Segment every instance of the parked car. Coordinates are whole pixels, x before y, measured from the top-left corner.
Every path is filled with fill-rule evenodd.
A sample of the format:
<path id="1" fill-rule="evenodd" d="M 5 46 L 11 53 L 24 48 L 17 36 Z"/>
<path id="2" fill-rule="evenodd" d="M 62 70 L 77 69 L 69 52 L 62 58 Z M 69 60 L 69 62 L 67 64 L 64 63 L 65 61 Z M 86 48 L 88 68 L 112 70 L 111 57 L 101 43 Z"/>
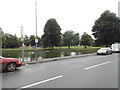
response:
<path id="1" fill-rule="evenodd" d="M 17 67 L 21 67 L 22 65 L 22 61 L 20 59 L 14 58 L 7 58 L 0 56 L 0 69 L 2 70 L 6 70 L 11 72 L 15 70 L 16 70 Z"/>
<path id="2" fill-rule="evenodd" d="M 112 52 L 111 48 L 100 48 L 97 52 L 98 56 L 100 54 L 106 54 L 107 55 L 112 54 Z"/>
<path id="3" fill-rule="evenodd" d="M 115 43 L 113 45 L 112 43 L 111 49 L 112 47 L 112 52 L 120 52 L 120 43 Z"/>

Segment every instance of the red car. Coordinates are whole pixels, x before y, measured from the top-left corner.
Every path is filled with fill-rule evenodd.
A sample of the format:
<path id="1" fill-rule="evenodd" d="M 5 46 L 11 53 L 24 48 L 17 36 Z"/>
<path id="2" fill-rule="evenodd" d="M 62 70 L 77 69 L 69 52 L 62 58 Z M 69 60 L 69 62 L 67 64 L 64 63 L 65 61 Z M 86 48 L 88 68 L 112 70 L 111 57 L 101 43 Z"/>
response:
<path id="1" fill-rule="evenodd" d="M 20 59 L 12 58 L 5 58 L 0 56 L 0 69 L 2 70 L 13 71 L 17 69 L 15 68 L 22 66 L 22 63 Z"/>

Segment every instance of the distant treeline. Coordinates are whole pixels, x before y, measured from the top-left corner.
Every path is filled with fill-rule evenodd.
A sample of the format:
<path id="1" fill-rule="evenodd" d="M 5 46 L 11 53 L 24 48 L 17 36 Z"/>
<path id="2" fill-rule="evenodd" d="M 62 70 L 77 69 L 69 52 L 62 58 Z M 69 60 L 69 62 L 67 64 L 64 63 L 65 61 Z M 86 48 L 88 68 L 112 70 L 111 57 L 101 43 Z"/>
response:
<path id="1" fill-rule="evenodd" d="M 60 37 L 60 40 L 59 44 L 53 45 L 56 46 L 68 46 L 70 49 L 70 46 L 75 46 L 80 45 L 80 43 L 83 45 L 85 45 L 86 42 L 86 46 L 91 46 L 93 41 L 93 40 L 90 35 L 89 35 L 86 33 L 83 34 L 81 40 L 80 39 L 79 33 L 75 33 L 74 31 L 66 31 L 65 33 L 60 35 L 61 39 Z M 2 48 L 17 48 L 22 46 L 22 42 L 20 37 L 19 39 L 16 35 L 7 34 L 9 33 L 3 33 L 2 31 Z M 24 41 L 23 41 L 25 46 L 29 46 L 34 47 L 36 46 L 35 39 L 36 39 L 35 35 L 31 35 L 30 37 L 26 35 L 24 37 Z M 45 48 L 49 46 L 47 46 L 49 41 L 49 40 L 45 42 L 43 40 L 44 38 L 37 37 L 38 41 L 37 46 L 39 47 L 43 47 Z M 53 41 L 55 40 L 51 41 L 51 43 L 54 42 L 52 43 L 56 43 Z M 50 46 L 49 48 L 51 48 Z"/>
<path id="2" fill-rule="evenodd" d="M 71 45 L 72 46 L 83 45 L 84 47 L 89 46 L 109 46 L 113 43 L 118 42 L 120 42 L 120 27 L 119 29 L 120 24 L 120 20 L 116 15 L 116 14 L 107 10 L 101 14 L 100 18 L 97 19 L 94 24 L 91 31 L 93 32 L 93 37 L 94 35 L 95 40 L 91 39 L 93 38 L 85 32 L 80 36 L 80 34 L 75 32 L 71 30 L 67 30 L 66 32 L 62 34 L 61 31 L 62 30 L 58 24 L 56 20 L 56 19 L 53 18 L 49 19 L 45 25 L 44 29 L 44 33 L 40 38 L 39 36 L 35 37 L 35 35 L 31 35 L 29 38 L 26 34 L 24 37 L 24 41 L 23 41 L 26 46 L 32 46 L 34 47 L 36 45 L 35 40 L 37 37 L 38 41 L 37 46 L 40 47 L 46 48 L 48 47 L 52 49 L 55 47 L 53 46 L 68 46 L 69 49 Z M 19 38 L 15 35 L 13 35 L 6 33 L 3 32 L 1 28 L 2 42 L 2 48 L 16 48 L 21 46 L 22 44 L 21 38 Z"/>

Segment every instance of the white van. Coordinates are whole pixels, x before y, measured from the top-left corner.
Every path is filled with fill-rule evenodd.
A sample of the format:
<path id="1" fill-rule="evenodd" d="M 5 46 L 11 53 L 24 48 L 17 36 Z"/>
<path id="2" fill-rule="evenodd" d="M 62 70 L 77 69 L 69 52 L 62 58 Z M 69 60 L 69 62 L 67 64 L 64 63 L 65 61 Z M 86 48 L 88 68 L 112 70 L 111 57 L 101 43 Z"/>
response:
<path id="1" fill-rule="evenodd" d="M 120 52 L 120 43 L 114 43 L 116 44 L 112 44 L 111 49 L 112 47 L 112 52 Z"/>

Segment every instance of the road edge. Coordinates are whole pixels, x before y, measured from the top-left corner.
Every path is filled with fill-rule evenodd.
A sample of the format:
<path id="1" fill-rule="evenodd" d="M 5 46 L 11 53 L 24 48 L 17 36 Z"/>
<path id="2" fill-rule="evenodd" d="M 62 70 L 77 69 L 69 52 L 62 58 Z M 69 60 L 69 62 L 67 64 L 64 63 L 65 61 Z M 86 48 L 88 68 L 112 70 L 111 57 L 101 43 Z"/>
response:
<path id="1" fill-rule="evenodd" d="M 43 59 L 36 61 L 27 61 L 23 62 L 22 66 L 23 65 L 30 64 L 42 63 L 49 62 L 62 60 L 74 58 L 77 58 L 89 56 L 95 56 L 96 54 L 97 53 L 93 53 L 91 54 L 87 54 L 81 55 L 69 56 L 61 57 L 53 58 Z"/>

